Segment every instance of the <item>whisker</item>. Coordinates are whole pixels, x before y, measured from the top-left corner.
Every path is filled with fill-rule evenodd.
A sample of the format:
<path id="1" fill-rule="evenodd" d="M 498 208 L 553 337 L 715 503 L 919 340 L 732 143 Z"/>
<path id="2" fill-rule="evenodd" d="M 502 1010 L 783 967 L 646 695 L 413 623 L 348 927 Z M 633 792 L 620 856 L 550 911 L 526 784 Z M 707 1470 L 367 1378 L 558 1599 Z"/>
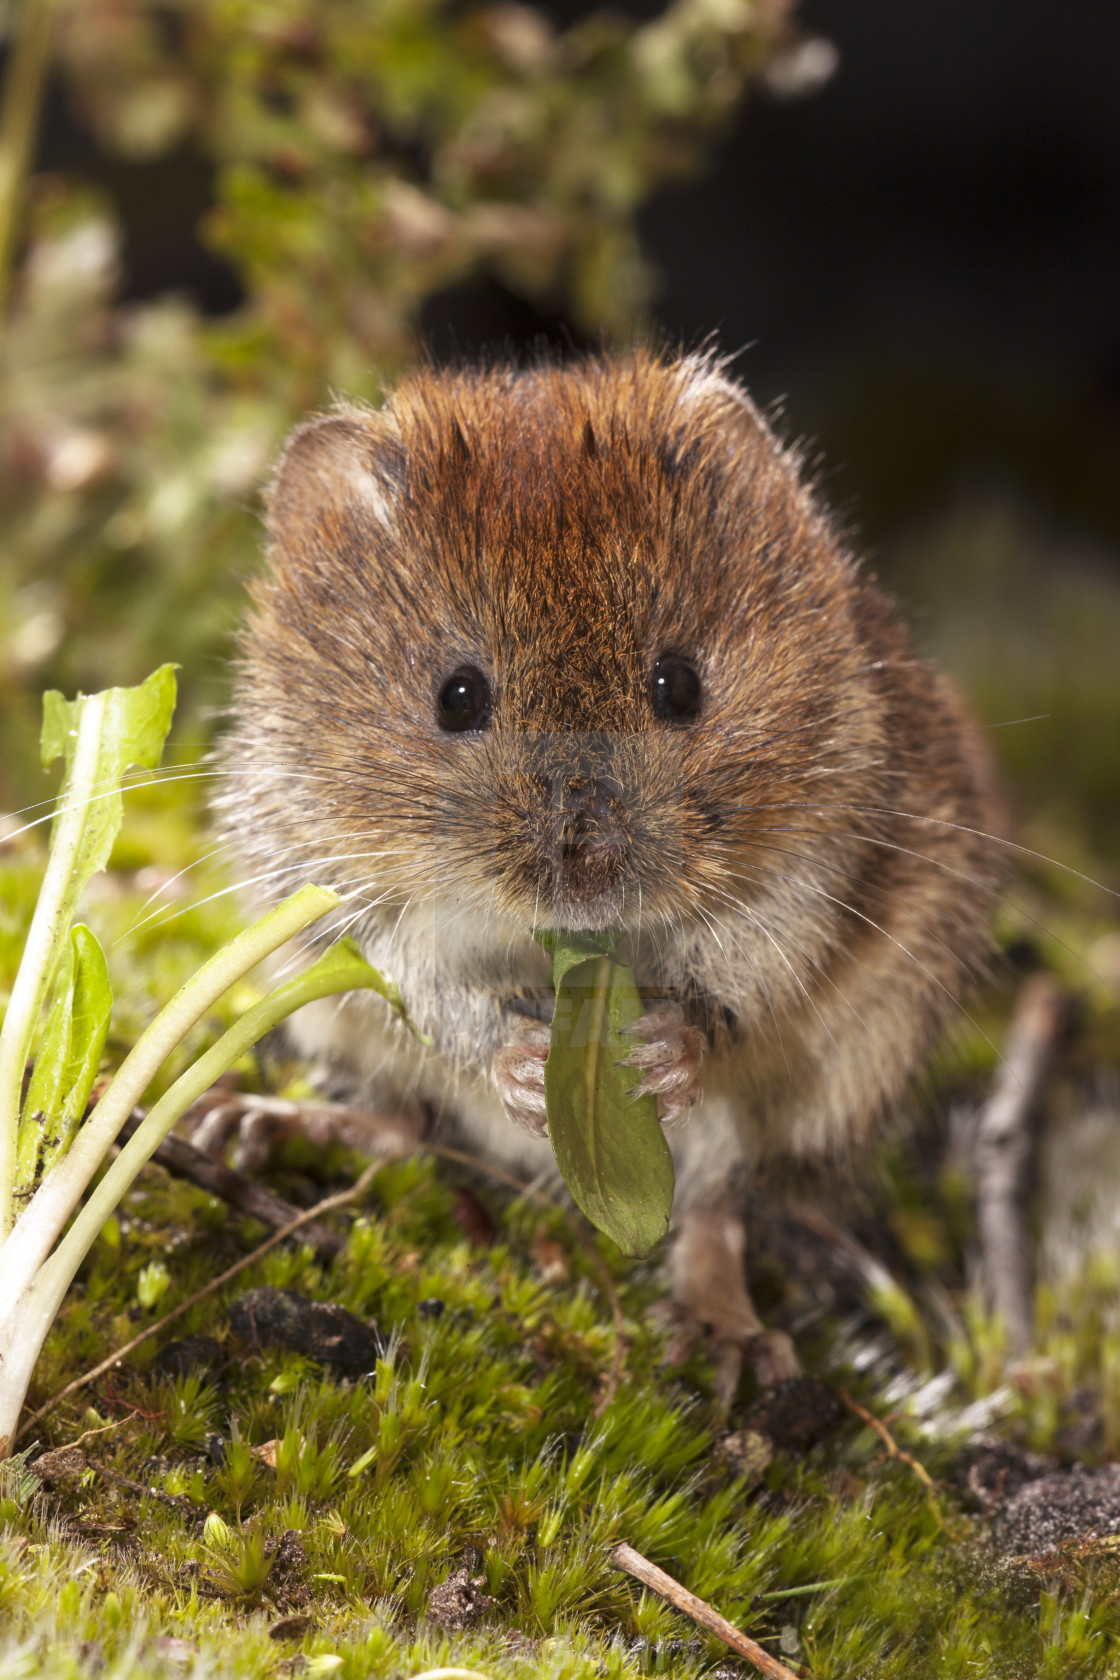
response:
<path id="1" fill-rule="evenodd" d="M 925 962 L 893 935 L 871 918 L 848 903 L 823 889 L 777 871 L 768 871 L 759 866 L 760 872 L 773 875 L 799 890 L 808 892 L 834 903 L 878 932 L 898 949 L 947 997 L 954 1008 L 960 1011 L 992 1050 L 998 1061 L 1002 1062 L 1002 1055 L 998 1047 L 963 1004 Z M 749 906 L 744 905 L 744 911 L 749 911 Z"/>
<path id="2" fill-rule="evenodd" d="M 828 810 L 847 811 L 859 815 L 892 817 L 964 834 L 1020 854 L 1059 870 L 1112 897 L 1120 899 L 1120 892 L 1060 860 L 1017 842 L 968 825 L 932 816 L 886 807 L 814 800 L 784 802 L 727 809 L 728 814 L 756 814 L 761 811 L 795 809 L 824 812 Z"/>

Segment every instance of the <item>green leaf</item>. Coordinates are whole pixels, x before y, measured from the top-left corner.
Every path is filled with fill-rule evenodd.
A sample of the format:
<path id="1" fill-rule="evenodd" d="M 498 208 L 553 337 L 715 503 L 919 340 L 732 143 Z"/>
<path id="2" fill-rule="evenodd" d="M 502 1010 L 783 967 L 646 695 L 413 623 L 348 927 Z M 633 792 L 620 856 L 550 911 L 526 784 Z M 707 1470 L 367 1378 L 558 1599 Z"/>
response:
<path id="1" fill-rule="evenodd" d="M 385 999 L 394 1013 L 421 1043 L 431 1046 L 432 1038 L 421 1031 L 411 1017 L 397 984 L 384 976 L 364 959 L 357 944 L 352 939 L 342 938 L 334 943 L 301 977 L 301 982 L 323 986 L 323 995 L 363 989 L 372 990 Z"/>
<path id="2" fill-rule="evenodd" d="M 636 1041 L 624 1032 L 642 1016 L 642 1002 L 631 970 L 608 955 L 614 936 L 579 936 L 540 941 L 551 944 L 556 1002 L 545 1074 L 548 1129 L 558 1167 L 574 1200 L 591 1222 L 629 1255 L 646 1255 L 668 1230 L 675 1176 L 671 1156 L 663 1136 L 655 1097 L 632 1095 L 641 1075 L 637 1069 L 621 1063 Z"/>
<path id="3" fill-rule="evenodd" d="M 121 777 L 131 764 L 153 769 L 158 762 L 174 708 L 176 688 L 173 665 L 164 665 L 136 688 L 116 688 L 68 702 L 54 690 L 45 695 L 41 750 L 45 766 L 64 754 L 67 768 L 53 823 L 48 862 L 0 1033 L 0 1240 L 5 1240 L 13 1224 L 22 1081 L 40 1013 L 67 948 L 68 935 L 81 892 L 91 877 L 107 863 L 122 818 Z M 60 1018 L 55 1032 L 65 1030 Z"/>
<path id="4" fill-rule="evenodd" d="M 135 688 L 113 688 L 94 698 L 104 702 L 96 766 L 89 780 L 93 788 L 76 869 L 82 885 L 107 863 L 122 817 L 122 803 L 118 784 L 129 766 L 151 769 L 158 766 L 176 702 L 175 665 L 165 663 Z M 83 709 L 89 704 L 89 697 L 81 695 L 69 702 L 57 691 L 48 691 L 43 697 L 43 722 L 40 747 L 44 768 L 64 755 L 67 777 L 71 774 Z M 68 789 L 65 783 L 61 802 L 64 806 Z"/>
<path id="5" fill-rule="evenodd" d="M 112 995 L 104 954 L 93 932 L 80 923 L 72 929 L 55 986 L 55 993 L 23 1107 L 17 1147 L 16 1187 L 21 1190 L 30 1188 L 41 1166 L 43 1172 L 67 1148 L 84 1113 L 100 1061 L 110 1021 Z"/>

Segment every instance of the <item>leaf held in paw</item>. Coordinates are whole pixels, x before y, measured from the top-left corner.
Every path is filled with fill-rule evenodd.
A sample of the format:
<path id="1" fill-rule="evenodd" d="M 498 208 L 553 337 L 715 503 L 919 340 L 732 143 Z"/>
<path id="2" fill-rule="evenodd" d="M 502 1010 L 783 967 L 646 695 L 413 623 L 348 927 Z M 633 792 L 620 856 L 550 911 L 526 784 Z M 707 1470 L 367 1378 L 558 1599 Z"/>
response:
<path id="1" fill-rule="evenodd" d="M 672 1159 L 661 1130 L 656 1098 L 631 1094 L 641 1075 L 622 1061 L 634 1045 L 625 1030 L 638 1022 L 643 1007 L 631 969 L 609 955 L 615 938 L 553 934 L 541 938 L 553 952 L 552 977 L 556 998 L 545 1080 L 548 1131 L 560 1172 L 574 1200 L 591 1222 L 629 1255 L 647 1255 L 668 1229 L 674 1186 Z"/>

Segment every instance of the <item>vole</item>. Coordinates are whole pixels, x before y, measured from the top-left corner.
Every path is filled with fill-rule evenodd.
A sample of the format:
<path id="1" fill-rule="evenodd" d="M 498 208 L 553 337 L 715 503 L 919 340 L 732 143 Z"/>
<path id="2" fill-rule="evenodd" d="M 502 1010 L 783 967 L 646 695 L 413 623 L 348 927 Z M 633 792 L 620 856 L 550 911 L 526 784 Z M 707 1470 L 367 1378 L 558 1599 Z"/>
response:
<path id="1" fill-rule="evenodd" d="M 657 1094 L 678 1171 L 669 1277 L 682 1353 L 702 1328 L 714 1339 L 725 1394 L 745 1350 L 764 1384 L 799 1370 L 790 1338 L 763 1329 L 743 1282 L 743 1190 L 771 1161 L 849 1161 L 891 1111 L 985 959 L 996 871 L 989 772 L 970 723 L 946 681 L 920 660 L 888 601 L 853 558 L 787 450 L 718 358 L 636 352 L 560 364 L 412 373 L 374 410 L 343 405 L 298 427 L 286 445 L 266 498 L 269 574 L 254 586 L 221 775 L 220 818 L 257 900 L 273 901 L 307 878 L 348 894 L 344 921 L 371 962 L 393 976 L 432 1048 L 424 1049 L 367 993 L 304 1009 L 291 1036 L 371 1106 L 422 1104 L 477 1151 L 528 1176 L 551 1166 L 542 1084 L 549 1037 L 548 959 L 533 931 L 620 929 L 647 1011 L 635 1036 L 635 1081 Z"/>

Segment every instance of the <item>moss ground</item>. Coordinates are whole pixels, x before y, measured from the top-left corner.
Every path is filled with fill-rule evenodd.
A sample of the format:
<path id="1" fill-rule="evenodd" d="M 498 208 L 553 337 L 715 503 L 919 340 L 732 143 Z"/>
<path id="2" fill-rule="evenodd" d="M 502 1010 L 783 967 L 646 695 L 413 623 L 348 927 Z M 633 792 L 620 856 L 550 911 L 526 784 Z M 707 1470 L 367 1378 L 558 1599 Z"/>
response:
<path id="1" fill-rule="evenodd" d="M 1040 1287 L 1039 1347 L 1014 1381 L 1001 1370 L 999 1337 L 968 1287 L 971 1203 L 957 1166 L 919 1140 L 884 1155 L 858 1216 L 891 1281 L 873 1301 L 852 1299 L 760 1258 L 755 1282 L 772 1321 L 792 1327 L 813 1371 L 879 1417 L 936 1482 L 936 1497 L 851 1409 L 815 1444 L 775 1452 L 760 1479 L 737 1474 L 718 1443 L 749 1416 L 747 1383 L 728 1421 L 716 1414 L 704 1355 L 671 1373 L 648 1311 L 660 1293 L 656 1266 L 628 1263 L 603 1244 L 622 1304 L 628 1340 L 625 1379 L 612 1405 L 596 1416 L 614 1341 L 609 1304 L 560 1220 L 476 1178 L 468 1182 L 496 1229 L 488 1246 L 463 1212 L 463 1173 L 426 1159 L 387 1164 L 351 1225 L 344 1253 L 328 1268 L 298 1246 L 276 1250 L 43 1420 L 0 1482 L 0 1674 L 4 1679 L 299 1674 L 397 1680 L 449 1663 L 498 1678 L 747 1671 L 610 1565 L 611 1544 L 626 1538 L 802 1674 L 820 1679 L 1120 1675 L 1120 1553 L 1107 1541 L 1082 1541 L 1045 1560 L 1001 1558 L 965 1484 L 979 1429 L 1067 1459 L 1108 1460 L 1120 1449 L 1118 1266 L 1101 1254 Z M 29 1401 L 33 1408 L 248 1251 L 264 1234 L 212 1198 L 150 1167 L 97 1244 L 44 1350 Z M 166 872 L 198 855 L 189 820 L 165 816 L 149 831 L 142 802 L 89 918 L 109 947 L 121 1006 L 112 1053 L 119 1055 L 148 1011 L 229 929 L 221 898 L 127 939 L 157 856 Z M 265 1283 L 341 1305 L 378 1325 L 390 1346 L 367 1378 L 335 1380 L 297 1353 L 246 1348 L 229 1329 L 231 1298 Z M 972 1036 L 935 1070 L 931 1111 L 984 1086 L 1008 998 L 995 993 Z M 36 882 L 38 854 L 17 844 L 0 854 L 0 962 L 9 980 Z M 427 1617 L 430 1591 L 465 1563 L 494 1602 L 469 1629 L 444 1632 Z M 337 1188 L 356 1170 L 352 1158 L 295 1156 L 279 1170 L 278 1186 L 296 1198 Z M 1106 1060 L 1117 1037 L 1114 1004 L 1088 991 L 1082 1054 Z M 34 1453 L 81 1441 L 88 1463 L 75 1479 L 47 1484 L 34 1475 Z M 160 1349 L 186 1334 L 213 1337 L 218 1349 L 194 1371 L 168 1376 Z M 1052 921 L 1087 916 L 1074 905 L 1051 907 Z"/>

